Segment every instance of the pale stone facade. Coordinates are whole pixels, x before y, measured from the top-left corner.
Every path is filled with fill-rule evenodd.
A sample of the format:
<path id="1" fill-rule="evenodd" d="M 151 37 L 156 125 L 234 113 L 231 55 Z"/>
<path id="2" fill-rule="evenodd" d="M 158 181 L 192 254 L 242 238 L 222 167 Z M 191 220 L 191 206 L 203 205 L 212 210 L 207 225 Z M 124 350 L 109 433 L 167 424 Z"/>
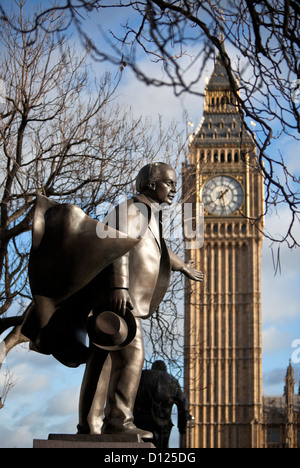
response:
<path id="1" fill-rule="evenodd" d="M 183 171 L 184 185 L 184 201 L 205 202 L 205 229 L 204 246 L 200 249 L 186 251 L 186 259 L 194 261 L 194 266 L 205 273 L 204 285 L 187 281 L 185 304 L 185 392 L 190 402 L 190 411 L 194 419 L 184 445 L 195 448 L 238 448 L 262 447 L 263 441 L 262 355 L 261 334 L 261 257 L 263 220 L 258 218 L 263 212 L 263 180 L 256 163 L 256 150 L 252 139 L 243 127 L 230 87 L 225 68 L 217 57 L 213 73 L 205 90 L 204 117 L 201 125 L 190 144 L 190 151 Z"/>

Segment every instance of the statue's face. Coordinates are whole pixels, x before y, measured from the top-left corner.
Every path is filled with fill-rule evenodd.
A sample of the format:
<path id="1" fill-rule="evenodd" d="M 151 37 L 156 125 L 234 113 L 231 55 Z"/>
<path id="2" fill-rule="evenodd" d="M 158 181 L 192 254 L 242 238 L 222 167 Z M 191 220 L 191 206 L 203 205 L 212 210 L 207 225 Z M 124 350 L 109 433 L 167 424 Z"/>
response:
<path id="1" fill-rule="evenodd" d="M 159 177 L 156 181 L 152 182 L 149 186 L 151 189 L 151 198 L 156 202 L 160 204 L 165 203 L 171 205 L 177 191 L 177 179 L 175 171 L 171 168 L 165 167 L 166 168 L 161 168 Z"/>

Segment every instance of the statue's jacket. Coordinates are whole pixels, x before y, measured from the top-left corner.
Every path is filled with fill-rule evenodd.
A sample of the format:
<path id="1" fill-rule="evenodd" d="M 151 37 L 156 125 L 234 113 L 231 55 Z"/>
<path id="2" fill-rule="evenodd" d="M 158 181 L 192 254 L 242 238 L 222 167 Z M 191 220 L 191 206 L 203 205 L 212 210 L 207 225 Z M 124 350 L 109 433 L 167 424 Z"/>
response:
<path id="1" fill-rule="evenodd" d="M 87 216 L 79 207 L 71 204 L 58 204 L 42 196 L 37 197 L 32 230 L 32 245 L 30 255 L 28 272 L 30 285 L 35 307 L 30 310 L 22 325 L 22 333 L 31 340 L 31 349 L 46 354 L 51 354 L 66 366 L 75 367 L 86 361 L 88 349 L 86 345 L 86 320 L 92 310 L 109 308 L 109 293 L 112 288 L 128 288 L 134 308 L 133 312 L 136 317 L 147 318 L 155 311 L 163 298 L 169 285 L 173 253 L 169 251 L 163 238 L 159 221 L 151 203 L 144 195 L 139 195 L 118 206 L 108 219 L 116 222 L 100 222 Z"/>

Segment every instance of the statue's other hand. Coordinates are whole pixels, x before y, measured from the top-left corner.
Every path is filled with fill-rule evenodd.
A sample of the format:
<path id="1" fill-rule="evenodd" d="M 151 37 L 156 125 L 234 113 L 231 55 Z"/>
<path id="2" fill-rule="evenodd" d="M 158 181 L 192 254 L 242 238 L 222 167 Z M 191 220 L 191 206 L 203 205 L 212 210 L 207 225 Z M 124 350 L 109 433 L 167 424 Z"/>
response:
<path id="1" fill-rule="evenodd" d="M 201 282 L 204 280 L 204 274 L 199 270 L 194 269 L 191 265 L 188 265 L 186 263 L 182 271 L 189 279 Z"/>
<path id="2" fill-rule="evenodd" d="M 133 311 L 133 307 L 129 293 L 127 289 L 112 289 L 110 293 L 110 304 L 112 311 L 121 316 L 124 316 L 126 311 L 126 307 Z"/>

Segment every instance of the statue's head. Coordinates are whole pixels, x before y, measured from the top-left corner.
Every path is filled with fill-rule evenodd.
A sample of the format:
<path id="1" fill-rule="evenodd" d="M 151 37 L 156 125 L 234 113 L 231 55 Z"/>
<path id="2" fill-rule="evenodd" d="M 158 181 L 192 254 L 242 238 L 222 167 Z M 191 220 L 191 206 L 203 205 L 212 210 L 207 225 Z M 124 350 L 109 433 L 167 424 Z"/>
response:
<path id="1" fill-rule="evenodd" d="M 159 361 L 155 361 L 152 365 L 152 370 L 158 370 L 167 372 L 167 367 L 163 360 L 157 360 Z"/>
<path id="2" fill-rule="evenodd" d="M 177 191 L 176 184 L 177 186 L 177 178 L 174 169 L 168 164 L 161 162 L 147 164 L 141 169 L 136 180 L 136 188 L 138 193 L 146 195 L 154 201 L 160 204 L 165 203 L 171 205 Z"/>

